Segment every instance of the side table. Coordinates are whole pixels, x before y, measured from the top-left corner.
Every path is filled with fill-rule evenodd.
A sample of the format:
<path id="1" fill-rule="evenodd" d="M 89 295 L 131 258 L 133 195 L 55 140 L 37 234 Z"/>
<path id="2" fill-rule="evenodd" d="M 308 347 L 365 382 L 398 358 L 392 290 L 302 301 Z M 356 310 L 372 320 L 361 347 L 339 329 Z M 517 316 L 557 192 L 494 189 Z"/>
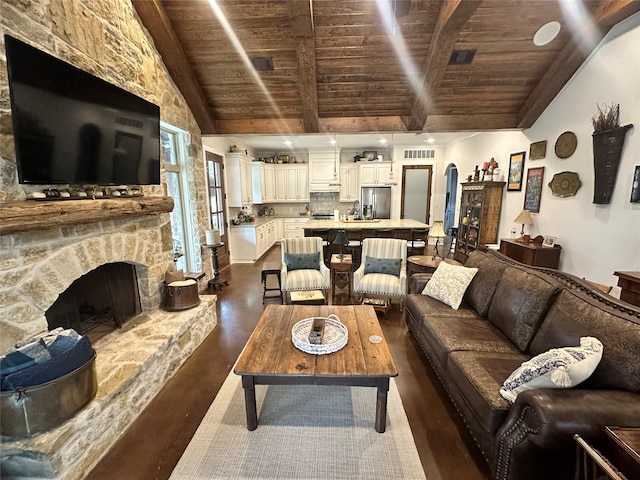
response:
<path id="1" fill-rule="evenodd" d="M 342 258 L 340 258 L 340 254 L 332 254 L 330 262 L 330 266 L 332 277 L 332 298 L 335 298 L 335 290 L 336 284 L 340 289 L 348 288 L 348 295 L 351 299 L 352 271 L 353 264 L 352 262 L 352 254 L 343 254 Z"/>
<path id="2" fill-rule="evenodd" d="M 216 244 L 206 244 L 202 245 L 202 248 L 211 249 L 212 262 L 212 266 L 213 272 L 214 277 L 208 281 L 208 290 L 217 290 L 218 286 L 222 291 L 224 286 L 228 286 L 228 282 L 226 279 L 220 278 L 219 274 L 218 265 L 217 249 L 224 246 L 224 241 Z"/>
<path id="3" fill-rule="evenodd" d="M 614 275 L 619 277 L 618 281 L 618 285 L 621 289 L 620 299 L 637 306 L 640 306 L 640 272 L 628 271 L 615 271 Z"/>

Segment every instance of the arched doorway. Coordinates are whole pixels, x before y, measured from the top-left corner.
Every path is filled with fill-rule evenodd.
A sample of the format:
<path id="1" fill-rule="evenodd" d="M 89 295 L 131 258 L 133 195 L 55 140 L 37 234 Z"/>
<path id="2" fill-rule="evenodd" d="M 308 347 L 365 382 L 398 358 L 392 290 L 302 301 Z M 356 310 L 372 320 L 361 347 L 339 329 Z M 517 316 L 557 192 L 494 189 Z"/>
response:
<path id="1" fill-rule="evenodd" d="M 450 164 L 446 167 L 445 174 L 447 176 L 445 204 L 444 227 L 445 232 L 448 233 L 450 228 L 455 225 L 455 216 L 458 180 L 458 173 L 457 168 L 454 164 Z"/>

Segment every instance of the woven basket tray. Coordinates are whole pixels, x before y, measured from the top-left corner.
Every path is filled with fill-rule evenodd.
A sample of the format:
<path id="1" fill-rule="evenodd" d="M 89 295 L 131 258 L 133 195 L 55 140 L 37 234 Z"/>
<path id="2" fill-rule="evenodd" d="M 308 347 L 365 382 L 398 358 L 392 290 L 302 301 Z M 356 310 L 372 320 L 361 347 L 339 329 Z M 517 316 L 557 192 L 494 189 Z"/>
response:
<path id="1" fill-rule="evenodd" d="M 313 317 L 301 320 L 294 325 L 292 329 L 292 340 L 295 347 L 307 353 L 314 354 L 328 354 L 339 350 L 347 344 L 348 340 L 348 330 L 346 326 L 340 322 L 339 318 L 336 315 L 332 314 L 327 317 Z M 309 336 L 313 323 L 316 318 L 324 318 L 325 322 L 325 326 L 323 340 L 323 344 L 313 344 L 309 343 Z"/>

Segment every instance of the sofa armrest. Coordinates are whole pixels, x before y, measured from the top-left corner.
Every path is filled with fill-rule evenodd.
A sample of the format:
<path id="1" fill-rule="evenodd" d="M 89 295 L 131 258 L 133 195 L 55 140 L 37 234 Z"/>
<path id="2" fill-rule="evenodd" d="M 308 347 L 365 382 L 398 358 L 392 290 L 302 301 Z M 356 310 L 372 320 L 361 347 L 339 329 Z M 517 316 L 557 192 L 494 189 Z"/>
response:
<path id="1" fill-rule="evenodd" d="M 409 293 L 421 293 L 424 288 L 426 284 L 432 277 L 432 273 L 416 273 L 411 275 L 409 283 Z"/>
<path id="2" fill-rule="evenodd" d="M 611 425 L 635 427 L 640 426 L 640 394 L 621 390 L 537 389 L 520 393 L 496 435 L 496 451 L 493 478 L 500 480 L 513 478 L 534 479 L 545 478 L 549 465 L 571 472 L 573 461 L 571 452 L 575 451 L 574 434 L 578 434 L 591 442 L 605 435 L 604 426 Z"/>
<path id="3" fill-rule="evenodd" d="M 604 433 L 603 426 L 610 425 L 640 427 L 640 394 L 621 390 L 549 389 L 537 389 L 520 393 L 496 436 L 501 442 L 503 437 L 508 437 L 518 422 L 522 422 L 522 418 L 529 417 L 526 422 L 531 430 L 529 440 L 541 447 L 555 449 L 565 448 L 569 444 L 573 446 L 572 438 L 576 433 L 586 439 L 598 437 Z"/>

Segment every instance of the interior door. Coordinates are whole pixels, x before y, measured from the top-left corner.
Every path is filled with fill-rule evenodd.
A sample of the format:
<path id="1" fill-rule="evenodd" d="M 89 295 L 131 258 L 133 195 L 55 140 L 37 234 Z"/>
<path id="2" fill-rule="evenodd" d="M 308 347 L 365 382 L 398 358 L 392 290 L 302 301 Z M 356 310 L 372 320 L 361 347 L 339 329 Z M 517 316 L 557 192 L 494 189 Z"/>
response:
<path id="1" fill-rule="evenodd" d="M 400 216 L 402 219 L 406 218 L 429 224 L 430 216 L 431 185 L 432 179 L 432 165 L 403 165 L 402 180 L 401 211 Z"/>
<path id="2" fill-rule="evenodd" d="M 223 164 L 223 158 L 209 151 L 205 150 L 205 156 L 207 173 L 208 195 L 211 228 L 216 229 L 220 231 L 220 240 L 224 243 L 223 247 L 217 249 L 218 265 L 220 270 L 229 265 L 228 236 L 227 222 L 225 213 L 226 209 L 226 198 L 224 185 Z M 208 260 L 203 258 L 203 262 Z"/>

